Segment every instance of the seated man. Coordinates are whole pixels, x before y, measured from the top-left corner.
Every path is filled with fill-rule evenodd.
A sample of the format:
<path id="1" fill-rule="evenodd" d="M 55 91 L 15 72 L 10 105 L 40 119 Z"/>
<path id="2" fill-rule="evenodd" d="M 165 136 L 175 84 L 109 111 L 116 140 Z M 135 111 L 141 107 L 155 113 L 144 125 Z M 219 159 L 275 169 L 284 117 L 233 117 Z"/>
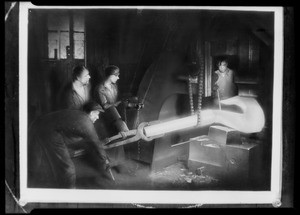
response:
<path id="1" fill-rule="evenodd" d="M 100 111 L 103 112 L 101 106 L 93 102 L 89 102 L 83 106 L 83 111 L 77 110 L 72 110 L 68 109 L 50 113 L 41 117 L 34 121 L 29 130 L 28 141 L 28 187 L 51 188 L 76 188 L 76 174 L 74 162 L 72 160 L 70 155 L 68 146 L 73 145 L 78 141 L 85 144 L 90 162 L 99 173 L 99 178 L 103 178 L 103 183 L 109 181 L 110 177 L 106 170 L 109 168 L 109 163 L 105 152 L 95 130 L 93 123 L 98 119 Z"/>

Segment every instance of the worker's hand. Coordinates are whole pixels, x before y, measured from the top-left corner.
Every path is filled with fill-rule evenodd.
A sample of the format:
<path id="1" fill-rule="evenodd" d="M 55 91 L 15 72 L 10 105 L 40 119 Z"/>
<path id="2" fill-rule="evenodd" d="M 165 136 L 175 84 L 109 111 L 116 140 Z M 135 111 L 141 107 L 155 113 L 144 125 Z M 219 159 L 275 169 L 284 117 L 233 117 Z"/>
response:
<path id="1" fill-rule="evenodd" d="M 122 139 L 126 139 L 127 137 L 127 136 L 126 132 L 122 131 L 119 132 L 122 137 Z"/>
<path id="2" fill-rule="evenodd" d="M 110 142 L 110 138 L 106 138 L 102 140 L 103 145 L 105 145 L 109 143 Z"/>
<path id="3" fill-rule="evenodd" d="M 219 88 L 220 87 L 216 84 L 214 84 L 213 87 L 213 91 L 217 91 Z"/>
<path id="4" fill-rule="evenodd" d="M 124 107 L 126 107 L 127 108 L 129 104 L 129 100 L 127 99 L 123 99 L 121 102 L 123 103 Z"/>
<path id="5" fill-rule="evenodd" d="M 121 102 L 121 101 L 117 101 L 114 105 L 116 108 Z"/>
<path id="6" fill-rule="evenodd" d="M 136 104 L 135 108 L 138 110 L 142 109 L 143 107 L 144 109 L 144 104 L 143 103 L 139 103 L 137 104 Z"/>
<path id="7" fill-rule="evenodd" d="M 132 109 L 136 109 L 139 110 L 143 108 L 144 106 L 144 104 L 143 103 L 133 102 L 127 102 L 125 103 L 124 103 L 126 108 Z"/>
<path id="8" fill-rule="evenodd" d="M 111 170 L 111 166 L 110 163 L 108 159 L 106 159 L 105 162 L 105 169 L 107 172 L 110 168 Z"/>

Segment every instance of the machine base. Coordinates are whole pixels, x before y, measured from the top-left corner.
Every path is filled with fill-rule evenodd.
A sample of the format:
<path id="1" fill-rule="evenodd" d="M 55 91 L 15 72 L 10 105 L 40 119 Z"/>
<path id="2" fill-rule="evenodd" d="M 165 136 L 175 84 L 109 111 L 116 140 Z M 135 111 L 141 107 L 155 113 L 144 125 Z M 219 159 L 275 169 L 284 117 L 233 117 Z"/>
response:
<path id="1" fill-rule="evenodd" d="M 239 144 L 223 145 L 208 138 L 208 140 L 200 141 L 192 141 L 189 143 L 188 162 L 188 168 L 192 171 L 202 171 L 203 173 L 214 177 L 223 183 L 239 189 L 244 188 L 255 188 L 259 183 L 262 173 L 262 148 L 259 144 L 249 143 Z"/>

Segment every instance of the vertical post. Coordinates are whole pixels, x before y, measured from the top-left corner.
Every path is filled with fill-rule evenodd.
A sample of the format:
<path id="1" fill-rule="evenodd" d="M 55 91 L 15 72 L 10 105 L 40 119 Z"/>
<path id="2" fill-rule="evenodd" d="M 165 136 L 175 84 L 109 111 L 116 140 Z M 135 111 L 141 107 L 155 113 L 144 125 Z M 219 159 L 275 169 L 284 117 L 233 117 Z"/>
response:
<path id="1" fill-rule="evenodd" d="M 74 58 L 74 39 L 73 24 L 74 20 L 73 22 L 73 14 L 74 16 L 73 12 L 70 12 L 69 15 L 70 20 L 69 31 L 70 48 L 70 57 L 69 55 L 70 59 L 68 60 L 73 60 Z"/>
<path id="2" fill-rule="evenodd" d="M 218 101 L 219 109 L 220 110 L 221 110 L 221 106 L 220 99 L 219 90 L 217 90 Z"/>
<path id="3" fill-rule="evenodd" d="M 211 53 L 211 49 L 210 42 L 206 41 L 205 44 L 205 52 L 204 56 L 205 60 L 205 96 L 211 96 L 211 88 L 212 66 Z"/>

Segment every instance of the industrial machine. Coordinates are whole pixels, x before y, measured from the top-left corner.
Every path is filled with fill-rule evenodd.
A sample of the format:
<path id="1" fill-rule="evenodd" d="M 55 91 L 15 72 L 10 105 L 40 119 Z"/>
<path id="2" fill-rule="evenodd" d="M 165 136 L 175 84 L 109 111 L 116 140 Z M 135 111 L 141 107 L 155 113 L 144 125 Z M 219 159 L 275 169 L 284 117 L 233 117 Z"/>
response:
<path id="1" fill-rule="evenodd" d="M 188 167 L 192 170 L 196 170 L 201 167 L 208 169 L 210 175 L 213 175 L 225 181 L 227 180 L 231 181 L 232 177 L 242 185 L 256 179 L 249 175 L 251 170 L 251 165 L 254 165 L 256 169 L 260 167 L 256 165 L 261 157 L 261 151 L 256 143 L 242 143 L 240 135 L 240 132 L 247 133 L 253 133 L 261 131 L 264 126 L 264 114 L 262 109 L 255 99 L 251 98 L 237 96 L 226 100 L 220 101 L 224 104 L 234 104 L 240 107 L 244 112 L 238 113 L 230 111 L 222 110 L 205 109 L 200 112 L 200 121 L 197 121 L 198 114 L 176 119 L 162 121 L 144 122 L 139 125 L 137 129 L 130 130 L 106 139 L 104 148 L 108 149 L 128 144 L 142 140 L 149 142 L 155 139 L 160 138 L 170 133 L 183 130 L 189 131 L 210 125 L 208 135 L 204 135 L 192 138 L 188 141 L 171 145 L 168 143 L 161 143 L 155 147 L 154 152 L 155 158 L 152 164 L 152 169 L 156 170 L 166 166 L 179 160 L 186 160 Z"/>
<path id="2" fill-rule="evenodd" d="M 201 72 L 193 86 L 190 76 L 185 79 L 190 81 L 188 90 L 182 74 L 188 74 L 181 56 L 175 54 L 165 53 L 149 69 L 140 85 L 139 96 L 145 107 L 138 112 L 137 120 L 130 131 L 120 133 L 107 139 L 104 147 L 108 149 L 124 145 L 131 151 L 131 158 L 151 164 L 151 171 L 158 171 L 179 161 L 184 162 L 191 171 L 205 170 L 208 174 L 219 178 L 225 183 L 232 183 L 243 186 L 259 180 L 262 155 L 262 147 L 256 142 L 241 139 L 241 134 L 248 134 L 261 132 L 264 128 L 265 118 L 262 108 L 254 97 L 237 96 L 221 101 L 223 109 L 211 108 L 209 98 L 204 96 L 193 99 L 197 93 L 193 93 L 192 87 L 199 86 L 197 95 L 204 95 L 202 87 L 204 81 Z M 197 111 L 192 107 L 198 102 Z"/>

